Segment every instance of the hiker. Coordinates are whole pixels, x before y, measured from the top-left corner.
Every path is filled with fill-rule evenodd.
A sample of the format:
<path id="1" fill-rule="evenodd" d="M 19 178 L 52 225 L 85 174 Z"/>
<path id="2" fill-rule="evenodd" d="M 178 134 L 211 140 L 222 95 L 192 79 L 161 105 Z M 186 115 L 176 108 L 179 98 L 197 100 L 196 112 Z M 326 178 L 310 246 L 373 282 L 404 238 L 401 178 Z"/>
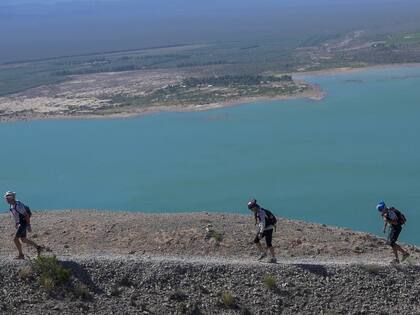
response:
<path id="1" fill-rule="evenodd" d="M 385 233 L 388 225 L 390 225 L 390 230 L 388 238 L 388 242 L 392 249 L 396 259 L 391 262 L 394 263 L 400 263 L 398 252 L 402 252 L 402 257 L 401 262 L 405 261 L 410 255 L 407 251 L 404 250 L 401 246 L 396 243 L 400 234 L 402 230 L 402 226 L 406 223 L 406 217 L 397 209 L 393 207 L 388 208 L 383 201 L 378 203 L 376 208 L 380 212 L 383 219 L 385 223 L 384 224 L 383 233 Z"/>
<path id="2" fill-rule="evenodd" d="M 254 240 L 254 242 L 261 253 L 261 254 L 258 260 L 261 260 L 267 256 L 267 249 L 263 248 L 260 242 L 261 239 L 265 238 L 266 243 L 267 247 L 271 254 L 271 258 L 269 262 L 273 263 L 277 262 L 272 244 L 273 231 L 274 231 L 277 220 L 273 214 L 268 210 L 264 209 L 257 204 L 257 200 L 254 199 L 248 202 L 248 209 L 253 211 L 255 219 L 255 224 L 258 225 L 258 232 Z"/>
<path id="3" fill-rule="evenodd" d="M 27 232 L 31 232 L 30 218 L 31 214 L 30 208 L 26 206 L 21 202 L 16 199 L 16 192 L 7 191 L 4 196 L 6 200 L 10 207 L 9 209 L 13 220 L 14 219 L 16 231 L 14 242 L 16 246 L 18 251 L 18 256 L 14 259 L 24 259 L 24 255 L 22 251 L 22 246 L 21 242 L 33 246 L 37 251 L 39 256 L 42 250 L 42 246 L 37 245 L 36 243 L 26 238 Z"/>

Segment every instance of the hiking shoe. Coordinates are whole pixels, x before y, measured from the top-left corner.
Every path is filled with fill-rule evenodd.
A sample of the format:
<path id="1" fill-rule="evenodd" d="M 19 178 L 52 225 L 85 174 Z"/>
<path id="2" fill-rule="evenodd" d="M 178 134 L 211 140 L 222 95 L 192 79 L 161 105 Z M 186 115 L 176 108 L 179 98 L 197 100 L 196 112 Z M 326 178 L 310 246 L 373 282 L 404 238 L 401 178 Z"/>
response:
<path id="1" fill-rule="evenodd" d="M 277 263 L 276 257 L 275 259 L 274 257 L 270 259 L 269 262 L 270 263 Z"/>
<path id="2" fill-rule="evenodd" d="M 25 258 L 23 254 L 21 255 L 19 255 L 14 258 L 16 260 L 24 260 Z"/>
<path id="3" fill-rule="evenodd" d="M 43 250 L 43 247 L 41 246 L 37 246 L 36 248 L 38 256 L 40 256 Z"/>
<path id="4" fill-rule="evenodd" d="M 258 259 L 258 261 L 259 261 L 265 258 L 266 256 L 267 258 L 267 253 L 263 252 L 265 253 L 262 253 Z"/>
<path id="5" fill-rule="evenodd" d="M 403 254 L 401 261 L 402 262 L 404 262 L 409 256 L 410 258 L 410 255 L 407 251 L 405 254 Z"/>

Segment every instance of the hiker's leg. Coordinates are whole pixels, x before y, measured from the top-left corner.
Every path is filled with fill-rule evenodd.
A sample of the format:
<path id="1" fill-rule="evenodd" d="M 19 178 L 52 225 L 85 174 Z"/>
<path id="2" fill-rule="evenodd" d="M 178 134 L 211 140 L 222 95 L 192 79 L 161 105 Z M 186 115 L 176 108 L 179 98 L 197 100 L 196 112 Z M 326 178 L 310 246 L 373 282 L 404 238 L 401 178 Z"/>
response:
<path id="1" fill-rule="evenodd" d="M 272 241 L 273 229 L 272 229 L 265 232 L 266 234 L 265 239 L 266 237 L 266 243 L 267 247 L 269 250 L 271 254 L 272 258 L 275 258 L 275 254 L 274 249 L 272 245 Z"/>
<path id="2" fill-rule="evenodd" d="M 394 246 L 396 250 L 404 254 L 408 253 L 407 252 L 407 251 L 404 250 L 400 245 L 396 244 Z"/>
<path id="3" fill-rule="evenodd" d="M 260 242 L 260 236 L 258 233 L 254 240 L 254 242 L 256 245 L 258 249 L 262 254 L 263 252 L 264 254 L 265 250 L 262 246 Z"/>
<path id="4" fill-rule="evenodd" d="M 262 246 L 261 243 L 256 243 L 257 248 L 258 248 L 261 253 L 265 252 L 265 250 Z"/>
<path id="5" fill-rule="evenodd" d="M 23 237 L 22 236 L 21 241 L 24 243 L 32 246 L 36 248 L 38 248 L 38 245 L 34 242 L 33 241 L 26 238 L 27 237 Z"/>
<path id="6" fill-rule="evenodd" d="M 19 253 L 19 257 L 23 257 L 22 246 L 20 239 L 26 237 L 26 226 L 24 225 L 19 225 L 18 230 L 17 228 L 16 234 L 14 240 L 14 242 L 17 248 Z"/>
<path id="7" fill-rule="evenodd" d="M 18 237 L 15 237 L 14 240 L 15 246 L 16 246 L 19 253 L 19 256 L 23 256 L 22 247 L 22 246 Z"/>
<path id="8" fill-rule="evenodd" d="M 399 260 L 398 251 L 397 249 L 398 245 L 394 244 L 392 246 L 391 244 L 393 252 L 395 256 L 395 258 L 398 262 Z"/>
<path id="9" fill-rule="evenodd" d="M 397 241 L 401 231 L 401 227 L 399 226 L 391 226 L 391 228 L 389 238 L 390 244 L 392 248 L 394 254 L 397 261 L 399 261 L 398 252 L 399 250 L 400 252 L 401 248 L 400 246 L 396 244 Z"/>

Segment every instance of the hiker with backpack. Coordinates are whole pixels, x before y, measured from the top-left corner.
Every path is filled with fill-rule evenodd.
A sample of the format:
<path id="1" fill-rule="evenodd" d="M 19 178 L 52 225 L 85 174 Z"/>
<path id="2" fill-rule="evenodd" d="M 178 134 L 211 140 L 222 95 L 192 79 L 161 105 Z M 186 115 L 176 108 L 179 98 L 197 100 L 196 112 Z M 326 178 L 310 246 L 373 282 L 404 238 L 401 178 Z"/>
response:
<path id="1" fill-rule="evenodd" d="M 18 256 L 14 259 L 24 259 L 24 255 L 22 251 L 22 246 L 21 242 L 33 246 L 37 251 L 39 256 L 42 250 L 42 246 L 37 245 L 36 243 L 31 240 L 27 239 L 27 232 L 31 232 L 30 218 L 32 214 L 29 207 L 25 206 L 21 201 L 16 200 L 16 192 L 7 191 L 4 196 L 6 201 L 9 205 L 9 209 L 13 220 L 14 220 L 16 231 L 14 242 L 16 246 L 18 251 Z"/>
<path id="2" fill-rule="evenodd" d="M 269 262 L 273 263 L 277 262 L 272 244 L 273 231 L 275 230 L 277 219 L 269 210 L 265 209 L 258 205 L 257 201 L 254 199 L 248 202 L 248 209 L 254 212 L 255 224 L 258 225 L 258 231 L 254 241 L 261 254 L 258 260 L 264 259 L 267 255 L 267 250 L 268 249 L 271 255 Z M 265 238 L 266 243 L 267 249 L 265 249 L 261 246 L 260 240 Z"/>
<path id="3" fill-rule="evenodd" d="M 410 255 L 407 251 L 404 250 L 401 246 L 396 243 L 400 234 L 402 230 L 402 226 L 407 222 L 405 215 L 397 209 L 393 207 L 388 208 L 383 200 L 382 202 L 378 203 L 376 208 L 380 213 L 384 221 L 383 233 L 385 233 L 388 225 L 390 226 L 390 230 L 388 238 L 388 242 L 392 249 L 395 256 L 393 263 L 400 263 L 398 252 L 402 252 L 402 257 L 401 262 L 405 261 Z"/>

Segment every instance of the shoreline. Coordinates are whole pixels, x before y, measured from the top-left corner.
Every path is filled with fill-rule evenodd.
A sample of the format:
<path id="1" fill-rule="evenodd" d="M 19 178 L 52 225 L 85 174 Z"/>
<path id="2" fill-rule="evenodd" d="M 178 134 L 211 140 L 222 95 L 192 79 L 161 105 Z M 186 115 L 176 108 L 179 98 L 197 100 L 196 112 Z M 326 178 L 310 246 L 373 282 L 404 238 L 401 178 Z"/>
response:
<path id="1" fill-rule="evenodd" d="M 314 76 L 328 76 L 333 75 L 350 73 L 354 73 L 371 70 L 391 69 L 396 68 L 406 67 L 407 68 L 420 67 L 420 63 L 403 63 L 399 64 L 387 64 L 369 65 L 358 67 L 342 67 L 310 71 L 294 72 L 290 74 L 297 78 L 302 78 Z"/>
<path id="2" fill-rule="evenodd" d="M 50 120 L 97 120 L 130 119 L 152 114 L 161 113 L 173 113 L 196 112 L 200 112 L 209 111 L 222 108 L 231 107 L 260 102 L 268 101 L 300 99 L 307 99 L 315 101 L 321 101 L 326 95 L 319 86 L 305 81 L 310 86 L 309 90 L 301 93 L 286 95 L 281 95 L 273 97 L 265 96 L 245 97 L 222 102 L 211 103 L 202 105 L 171 105 L 157 106 L 139 109 L 134 108 L 118 113 L 114 113 L 110 114 L 104 113 L 82 115 L 60 115 L 38 114 L 31 116 L 20 117 L 17 115 L 13 115 L 5 119 L 0 115 L 0 124 L 8 123 L 23 122 Z M 302 80 L 295 80 L 299 83 L 304 81 Z"/>
<path id="3" fill-rule="evenodd" d="M 315 101 L 322 101 L 326 96 L 326 92 L 318 85 L 306 81 L 307 77 L 326 76 L 359 72 L 378 69 L 384 69 L 405 67 L 409 68 L 416 67 L 420 67 L 420 63 L 404 63 L 400 64 L 369 65 L 360 67 L 343 67 L 311 71 L 295 72 L 289 73 L 295 78 L 297 83 L 304 83 L 310 86 L 309 90 L 298 94 L 286 95 L 281 95 L 274 97 L 263 96 L 251 97 L 245 97 L 222 102 L 212 103 L 201 105 L 188 105 L 184 106 L 176 105 L 168 105 L 137 109 L 133 108 L 116 113 L 109 113 L 65 115 L 59 114 L 58 115 L 37 113 L 36 115 L 30 114 L 26 116 L 13 115 L 5 117 L 0 116 L 0 124 L 8 123 L 50 120 L 97 120 L 130 119 L 152 114 L 161 113 L 173 113 L 194 112 L 209 111 L 222 108 L 267 101 L 278 101 L 298 99 L 307 99 Z"/>

